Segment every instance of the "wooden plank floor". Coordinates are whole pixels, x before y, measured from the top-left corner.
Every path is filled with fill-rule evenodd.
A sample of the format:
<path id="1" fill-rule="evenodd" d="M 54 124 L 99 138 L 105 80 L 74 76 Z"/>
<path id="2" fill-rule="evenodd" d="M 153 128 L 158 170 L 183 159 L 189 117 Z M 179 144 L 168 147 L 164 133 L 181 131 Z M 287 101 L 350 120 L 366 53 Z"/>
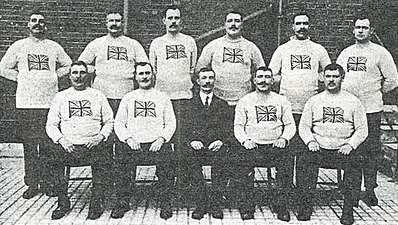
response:
<path id="1" fill-rule="evenodd" d="M 104 214 L 98 220 L 92 221 L 86 220 L 90 193 L 91 180 L 74 180 L 69 182 L 69 194 L 71 198 L 72 210 L 67 216 L 57 221 L 51 221 L 51 213 L 56 207 L 56 198 L 50 198 L 44 195 L 39 195 L 29 200 L 22 199 L 22 194 L 26 187 L 23 182 L 23 158 L 0 158 L 0 224 L 105 224 L 114 225 L 119 224 L 187 224 L 191 225 L 202 224 L 220 225 L 225 224 L 246 224 L 250 225 L 261 224 L 339 224 L 339 217 L 342 211 L 342 197 L 336 186 L 328 185 L 318 185 L 318 191 L 315 208 L 311 221 L 301 222 L 296 220 L 297 210 L 294 204 L 290 207 L 291 221 L 288 223 L 277 220 L 270 204 L 270 188 L 266 182 L 261 182 L 268 178 L 264 168 L 256 168 L 257 202 L 254 220 L 242 221 L 237 209 L 230 205 L 224 209 L 224 220 L 213 219 L 207 215 L 200 221 L 191 219 L 190 216 L 195 206 L 186 201 L 177 201 L 174 205 L 173 217 L 166 221 L 159 217 L 160 209 L 155 196 L 156 188 L 156 182 L 140 182 L 137 197 L 131 201 L 131 208 L 122 219 L 110 219 L 110 213 L 115 201 L 114 194 L 108 197 Z M 359 206 L 354 213 L 356 224 L 398 224 L 398 183 L 388 182 L 389 178 L 382 174 L 378 176 L 380 187 L 376 189 L 376 193 L 379 198 L 379 207 L 369 207 L 361 201 Z M 139 167 L 138 176 L 139 181 L 152 181 L 155 177 L 154 172 L 156 167 Z M 321 169 L 319 181 L 337 181 L 336 172 L 332 170 L 325 170 Z M 90 167 L 72 168 L 72 177 L 91 177 Z M 210 167 L 204 167 L 205 176 L 209 176 Z"/>

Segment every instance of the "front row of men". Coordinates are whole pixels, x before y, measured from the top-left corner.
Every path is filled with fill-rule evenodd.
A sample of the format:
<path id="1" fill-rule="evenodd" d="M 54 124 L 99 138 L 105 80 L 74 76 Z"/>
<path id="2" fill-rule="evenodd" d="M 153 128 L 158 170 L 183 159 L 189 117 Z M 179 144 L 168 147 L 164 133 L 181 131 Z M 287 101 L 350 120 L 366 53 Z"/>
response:
<path id="1" fill-rule="evenodd" d="M 86 63 L 79 61 L 72 64 L 70 76 L 72 87 L 57 94 L 50 108 L 46 129 L 49 136 L 58 147 L 54 148 L 52 166 L 57 175 L 58 206 L 52 215 L 52 219 L 61 219 L 71 208 L 67 193 L 67 181 L 64 175 L 64 165 L 87 162 L 92 166 L 93 176 L 93 186 L 89 209 L 88 219 L 96 219 L 102 215 L 104 198 L 105 185 L 110 183 L 109 166 L 111 148 L 107 140 L 113 129 L 122 143 L 116 154 L 116 190 L 117 202 L 111 214 L 111 218 L 121 218 L 129 209 L 130 198 L 134 188 L 130 187 L 135 177 L 136 166 L 143 161 L 157 165 L 156 172 L 161 188 L 161 218 L 166 219 L 172 217 L 171 194 L 174 178 L 170 140 L 176 130 L 176 121 L 170 99 L 162 92 L 154 89 L 155 79 L 151 65 L 147 63 L 137 63 L 134 76 L 139 88 L 124 96 L 114 122 L 112 110 L 105 96 L 99 91 L 89 87 L 89 79 Z M 199 94 L 190 100 L 185 115 L 187 122 L 183 130 L 185 151 L 182 155 L 186 161 L 184 181 L 193 186 L 197 197 L 197 207 L 192 214 L 193 219 L 201 219 L 207 213 L 218 219 L 223 218 L 222 204 L 228 171 L 238 192 L 237 200 L 242 220 L 253 219 L 255 210 L 254 191 L 254 167 L 265 162 L 274 161 L 277 171 L 277 194 L 273 204 L 279 220 L 290 221 L 290 216 L 287 206 L 291 187 L 293 156 L 288 146 L 296 131 L 290 102 L 283 96 L 271 91 L 274 80 L 272 70 L 260 66 L 253 78 L 255 91 L 241 98 L 236 106 L 234 122 L 229 119 L 234 117 L 229 115 L 228 104 L 214 95 L 213 90 L 216 75 L 211 69 L 202 69 L 198 74 L 196 81 L 200 88 Z M 307 150 L 298 154 L 297 165 L 297 184 L 299 191 L 299 206 L 298 220 L 305 221 L 311 219 L 313 192 L 316 186 L 319 164 L 326 161 L 338 164 L 345 170 L 343 185 L 344 204 L 341 220 L 342 225 L 354 223 L 353 207 L 358 206 L 361 181 L 360 158 L 360 145 L 368 135 L 366 115 L 362 103 L 351 94 L 340 89 L 345 75 L 343 68 L 336 63 L 326 66 L 324 75 L 326 90 L 313 97 L 306 103 L 298 130 L 302 140 L 308 146 Z M 201 172 L 202 163 L 212 162 L 212 175 L 213 185 L 211 193 L 207 193 Z"/>

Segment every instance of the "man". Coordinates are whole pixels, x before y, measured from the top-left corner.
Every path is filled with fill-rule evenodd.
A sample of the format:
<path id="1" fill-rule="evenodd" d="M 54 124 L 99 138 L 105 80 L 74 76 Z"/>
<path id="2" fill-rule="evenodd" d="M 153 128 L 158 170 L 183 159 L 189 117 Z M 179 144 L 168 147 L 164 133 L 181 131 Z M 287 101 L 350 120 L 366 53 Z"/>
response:
<path id="1" fill-rule="evenodd" d="M 116 185 L 116 194 L 117 202 L 111 214 L 111 218 L 122 218 L 129 209 L 130 195 L 130 183 L 135 180 L 136 166 L 141 162 L 151 163 L 156 165 L 156 173 L 160 186 L 161 194 L 160 198 L 161 202 L 160 218 L 167 219 L 172 217 L 172 211 L 170 202 L 171 198 L 171 190 L 174 180 L 172 162 L 172 150 L 169 142 L 175 131 L 176 127 L 176 121 L 171 102 L 168 96 L 162 92 L 154 89 L 155 79 L 151 65 L 146 62 L 138 62 L 135 67 L 135 79 L 138 84 L 138 89 L 131 92 L 124 96 L 120 104 L 115 120 L 115 131 L 117 136 L 122 143 L 120 150 L 116 154 L 116 162 L 117 166 L 116 171 L 117 180 Z"/>
<path id="2" fill-rule="evenodd" d="M 280 94 L 286 96 L 288 100 L 292 103 L 292 110 L 296 125 L 298 126 L 303 108 L 308 99 L 317 93 L 318 89 L 318 81 L 322 81 L 322 77 L 320 74 L 326 66 L 331 62 L 326 49 L 322 46 L 310 40 L 308 35 L 309 29 L 309 16 L 305 13 L 299 13 L 293 16 L 293 23 L 292 27 L 294 34 L 288 42 L 278 47 L 272 56 L 269 67 L 275 74 L 275 78 L 278 83 L 280 82 Z M 306 147 L 297 135 L 293 139 L 290 147 L 296 151 L 299 157 L 300 152 L 305 151 Z"/>
<path id="3" fill-rule="evenodd" d="M 102 91 L 108 99 L 115 115 L 120 103 L 121 98 L 126 94 L 134 89 L 133 82 L 133 78 L 134 66 L 136 62 L 148 62 L 147 56 L 141 44 L 137 41 L 123 35 L 123 19 L 121 14 L 116 11 L 109 11 L 106 18 L 106 25 L 108 32 L 108 34 L 94 40 L 88 44 L 78 59 L 90 65 L 94 64 L 96 76 L 93 83 L 93 87 Z M 89 65 L 89 71 L 93 69 Z"/>
<path id="4" fill-rule="evenodd" d="M 344 170 L 344 175 L 342 191 L 344 196 L 343 214 L 340 220 L 342 224 L 351 224 L 354 222 L 353 213 L 353 206 L 358 206 L 361 183 L 360 158 L 359 145 L 365 140 L 368 133 L 365 110 L 361 102 L 353 95 L 341 89 L 344 78 L 344 70 L 339 64 L 331 64 L 326 66 L 324 75 L 326 90 L 309 99 L 305 106 L 299 126 L 299 134 L 302 139 L 308 148 L 299 159 L 297 166 L 297 185 L 300 191 L 299 202 L 298 220 L 304 221 L 310 220 L 314 195 L 314 191 L 317 183 L 318 171 L 320 162 L 340 165 Z"/>
<path id="5" fill-rule="evenodd" d="M 227 120 L 232 117 L 228 115 L 228 103 L 214 95 L 213 90 L 216 77 L 215 73 L 210 69 L 204 68 L 200 70 L 196 81 L 200 89 L 199 94 L 189 101 L 186 113 L 186 126 L 184 139 L 185 139 L 183 147 L 184 155 L 183 159 L 185 166 L 184 174 L 189 177 L 188 181 L 194 188 L 192 191 L 197 198 L 197 207 L 192 214 L 192 218 L 201 220 L 207 212 L 215 218 L 222 219 L 223 217 L 222 205 L 223 195 L 226 185 L 226 171 L 225 167 L 228 167 L 226 159 L 226 146 L 232 132 L 232 127 L 233 121 Z M 213 191 L 209 193 L 206 190 L 205 183 L 202 173 L 202 165 L 211 162 L 211 169 L 212 185 Z"/>
<path id="6" fill-rule="evenodd" d="M 39 193 L 39 185 L 41 190 L 49 196 L 54 196 L 51 171 L 45 168 L 47 159 L 48 145 L 51 142 L 45 133 L 45 127 L 48 110 L 51 102 L 58 90 L 58 79 L 68 74 L 71 63 L 71 59 L 59 44 L 46 38 L 47 28 L 44 15 L 40 12 L 33 12 L 30 16 L 28 27 L 30 33 L 29 37 L 17 41 L 11 45 L 0 62 L 0 66 L 1 76 L 17 82 L 16 101 L 20 134 L 24 149 L 24 162 L 25 174 L 24 181 L 28 188 L 22 195 L 23 199 L 28 199 L 32 198 Z"/>
<path id="7" fill-rule="evenodd" d="M 355 20 L 355 26 L 353 30 L 356 42 L 355 44 L 343 50 L 339 56 L 336 62 L 342 66 L 346 73 L 346 77 L 342 87 L 345 90 L 349 91 L 361 100 L 365 107 L 367 118 L 369 131 L 369 135 L 367 139 L 363 144 L 364 148 L 363 154 L 364 158 L 363 169 L 364 182 L 366 190 L 363 200 L 368 206 L 374 206 L 378 205 L 378 200 L 373 190 L 377 187 L 377 167 L 382 156 L 380 138 L 380 126 L 383 104 L 382 95 L 396 88 L 398 84 L 397 82 L 398 76 L 396 65 L 390 53 L 383 47 L 370 41 L 374 29 L 371 25 L 370 20 L 366 17 L 362 17 Z"/>
<path id="8" fill-rule="evenodd" d="M 88 219 L 97 219 L 103 214 L 104 190 L 105 186 L 110 178 L 109 174 L 111 166 L 109 162 L 112 157 L 112 145 L 106 142 L 113 129 L 113 112 L 104 94 L 97 90 L 89 87 L 90 82 L 86 63 L 79 61 L 72 64 L 70 78 L 72 87 L 61 92 L 56 95 L 49 111 L 46 129 L 48 135 L 55 143 L 53 156 L 54 162 L 49 168 L 54 169 L 57 179 L 56 186 L 58 193 L 58 207 L 52 212 L 52 219 L 61 219 L 70 209 L 70 202 L 68 196 L 68 177 L 64 177 L 64 166 L 81 162 L 87 162 L 91 165 L 93 177 L 93 182 L 92 195 L 89 207 Z"/>
<path id="9" fill-rule="evenodd" d="M 214 91 L 215 95 L 228 102 L 228 105 L 235 106 L 239 99 L 251 91 L 251 78 L 259 67 L 265 66 L 264 60 L 258 47 L 253 43 L 242 37 L 243 21 L 243 15 L 239 12 L 231 11 L 226 14 L 225 27 L 226 35 L 210 42 L 204 48 L 196 66 L 197 71 L 205 67 L 212 68 L 217 76 Z"/>
<path id="10" fill-rule="evenodd" d="M 177 126 L 176 131 L 172 140 L 176 152 L 181 153 L 181 140 L 182 132 L 181 128 L 185 122 L 182 118 L 187 100 L 192 98 L 192 80 L 197 58 L 197 49 L 195 41 L 192 37 L 181 33 L 181 10 L 174 5 L 171 5 L 165 10 L 162 21 L 166 28 L 166 34 L 153 40 L 150 46 L 149 55 L 150 61 L 154 69 L 156 77 L 156 89 L 167 93 L 172 101 L 173 107 L 177 120 Z M 181 174 L 185 172 L 180 171 Z"/>
<path id="11" fill-rule="evenodd" d="M 285 97 L 271 91 L 272 87 L 274 81 L 272 71 L 261 66 L 257 71 L 253 81 L 256 87 L 255 91 L 243 97 L 238 103 L 235 110 L 234 133 L 237 140 L 241 145 L 237 150 L 234 157 L 237 163 L 233 163 L 236 170 L 234 174 L 236 177 L 239 196 L 238 200 L 240 213 L 243 220 L 254 219 L 255 204 L 254 199 L 254 168 L 258 163 L 271 162 L 275 162 L 277 173 L 276 179 L 278 190 L 274 203 L 278 219 L 284 221 L 290 221 L 290 217 L 289 212 L 286 207 L 290 190 L 291 176 L 289 173 L 292 161 L 287 145 L 296 132 L 294 121 L 291 110 L 291 104 Z"/>

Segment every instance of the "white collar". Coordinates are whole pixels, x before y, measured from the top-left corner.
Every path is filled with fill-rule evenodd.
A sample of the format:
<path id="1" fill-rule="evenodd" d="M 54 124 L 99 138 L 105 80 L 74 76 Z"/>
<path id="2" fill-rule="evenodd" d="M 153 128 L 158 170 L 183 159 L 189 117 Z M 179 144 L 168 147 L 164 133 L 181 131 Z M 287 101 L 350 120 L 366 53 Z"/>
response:
<path id="1" fill-rule="evenodd" d="M 206 99 L 206 97 L 210 97 L 209 98 L 208 104 L 210 105 L 212 101 L 213 96 L 213 92 L 212 92 L 208 94 L 206 94 L 201 91 L 199 93 L 201 100 L 203 104 L 204 105 L 205 105 Z"/>

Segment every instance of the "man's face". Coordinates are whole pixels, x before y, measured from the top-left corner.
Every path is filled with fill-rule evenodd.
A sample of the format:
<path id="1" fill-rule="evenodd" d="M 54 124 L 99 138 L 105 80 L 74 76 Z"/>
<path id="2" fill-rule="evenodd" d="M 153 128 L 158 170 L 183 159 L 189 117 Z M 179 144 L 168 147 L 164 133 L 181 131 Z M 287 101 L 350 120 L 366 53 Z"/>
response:
<path id="1" fill-rule="evenodd" d="M 370 21 L 367 19 L 362 19 L 364 20 L 359 19 L 355 22 L 355 26 L 353 32 L 356 40 L 361 43 L 364 43 L 369 41 L 371 37 L 372 31 L 370 25 Z"/>
<path id="2" fill-rule="evenodd" d="M 39 14 L 32 14 L 28 23 L 28 27 L 30 31 L 31 34 L 36 37 L 43 35 L 45 33 L 47 29 L 45 21 L 44 16 Z"/>
<path id="3" fill-rule="evenodd" d="M 341 90 L 341 86 L 343 79 L 344 78 L 340 75 L 339 70 L 326 70 L 324 73 L 326 90 L 332 93 L 336 93 L 340 91 Z"/>
<path id="4" fill-rule="evenodd" d="M 181 29 L 180 25 L 181 19 L 180 10 L 178 9 L 168 9 L 166 12 L 165 18 L 163 19 L 163 23 L 165 24 L 167 32 L 172 33 L 178 33 Z"/>
<path id="5" fill-rule="evenodd" d="M 309 20 L 309 18 L 305 15 L 299 15 L 294 18 L 293 30 L 295 35 L 297 39 L 302 40 L 304 40 L 308 38 Z"/>
<path id="6" fill-rule="evenodd" d="M 140 89 L 149 89 L 153 87 L 154 83 L 154 76 L 151 69 L 150 65 L 147 65 L 143 66 L 137 66 L 136 71 L 136 77 L 135 77 Z"/>
<path id="7" fill-rule="evenodd" d="M 272 71 L 268 71 L 258 70 L 253 80 L 256 87 L 256 90 L 260 92 L 268 93 L 271 91 L 273 83 L 273 76 L 271 72 Z"/>
<path id="8" fill-rule="evenodd" d="M 236 37 L 241 35 L 241 33 L 243 26 L 243 21 L 241 15 L 234 13 L 230 13 L 226 16 L 225 27 L 227 34 L 228 35 L 232 37 Z"/>
<path id="9" fill-rule="evenodd" d="M 87 72 L 85 67 L 82 65 L 73 65 L 71 68 L 70 77 L 71 83 L 73 88 L 74 88 L 77 90 L 83 90 L 87 88 L 89 83 L 89 79 L 88 81 L 89 76 Z"/>
<path id="10" fill-rule="evenodd" d="M 208 94 L 212 92 L 214 87 L 215 79 L 215 73 L 212 71 L 207 71 L 203 72 L 200 72 L 198 77 L 197 82 L 199 86 L 201 91 Z"/>
<path id="11" fill-rule="evenodd" d="M 116 35 L 116 36 L 121 34 L 122 32 L 122 16 L 118 13 L 110 13 L 112 14 L 108 14 L 106 18 L 106 24 L 108 32 L 109 33 L 112 35 Z"/>

